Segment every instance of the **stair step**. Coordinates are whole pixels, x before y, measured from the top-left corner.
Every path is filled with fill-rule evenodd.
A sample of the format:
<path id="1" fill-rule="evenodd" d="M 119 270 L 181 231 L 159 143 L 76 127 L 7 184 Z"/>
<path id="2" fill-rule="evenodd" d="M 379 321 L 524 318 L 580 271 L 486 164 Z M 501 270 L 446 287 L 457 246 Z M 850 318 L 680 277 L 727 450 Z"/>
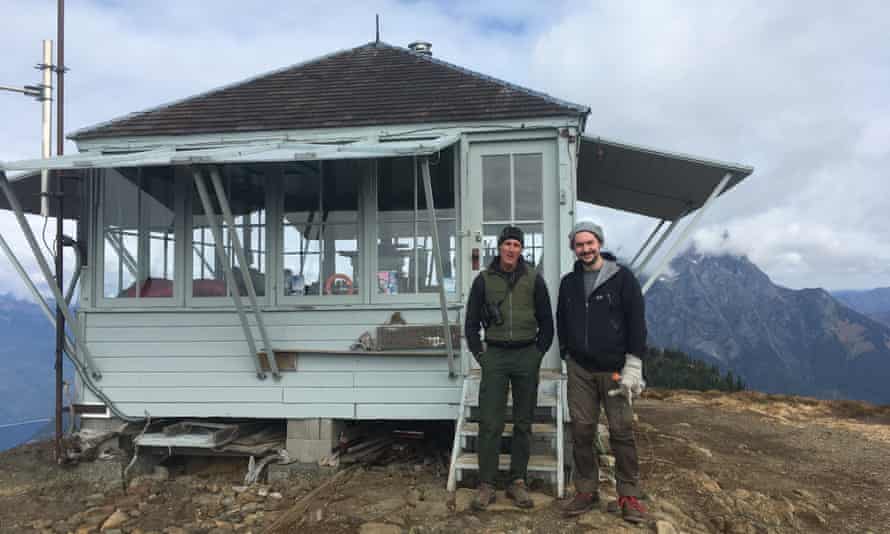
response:
<path id="1" fill-rule="evenodd" d="M 555 472 L 558 470 L 556 457 L 547 455 L 530 455 L 527 471 L 546 472 Z M 478 470 L 478 457 L 476 453 L 463 453 L 458 456 L 455 466 L 459 469 L 471 469 Z M 507 470 L 510 466 L 510 454 L 499 454 L 499 470 Z"/>
<path id="2" fill-rule="evenodd" d="M 536 406 L 541 407 L 555 407 L 557 403 L 556 395 L 555 392 L 544 392 L 539 389 Z M 467 392 L 467 396 L 465 400 L 465 406 L 474 407 L 479 407 L 478 390 L 471 390 Z M 506 406 L 513 406 L 512 392 L 508 396 Z"/>
<path id="3" fill-rule="evenodd" d="M 566 376 L 561 374 L 560 369 L 541 369 L 539 373 L 539 381 L 560 380 L 565 380 Z M 467 376 L 469 379 L 478 381 L 481 380 L 481 369 L 475 368 L 476 369 L 471 369 Z"/>
<path id="4" fill-rule="evenodd" d="M 551 435 L 557 433 L 556 425 L 551 423 L 532 423 L 532 435 Z M 473 422 L 467 422 L 463 424 L 460 434 L 466 436 L 477 436 L 479 432 L 479 423 Z M 511 436 L 513 431 L 513 423 L 506 423 L 503 435 L 506 436 Z"/>

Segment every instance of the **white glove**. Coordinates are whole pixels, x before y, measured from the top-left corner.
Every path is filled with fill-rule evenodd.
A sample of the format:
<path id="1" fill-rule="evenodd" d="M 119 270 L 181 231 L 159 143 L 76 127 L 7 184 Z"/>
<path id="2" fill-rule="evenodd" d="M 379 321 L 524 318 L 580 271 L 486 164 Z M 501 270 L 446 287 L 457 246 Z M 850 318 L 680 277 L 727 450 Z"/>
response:
<path id="1" fill-rule="evenodd" d="M 632 407 L 633 396 L 639 397 L 645 387 L 645 383 L 642 376 L 642 361 L 637 357 L 631 354 L 626 354 L 626 362 L 621 372 L 618 384 L 618 388 L 608 391 L 609 396 L 621 395 L 625 396 Z"/>

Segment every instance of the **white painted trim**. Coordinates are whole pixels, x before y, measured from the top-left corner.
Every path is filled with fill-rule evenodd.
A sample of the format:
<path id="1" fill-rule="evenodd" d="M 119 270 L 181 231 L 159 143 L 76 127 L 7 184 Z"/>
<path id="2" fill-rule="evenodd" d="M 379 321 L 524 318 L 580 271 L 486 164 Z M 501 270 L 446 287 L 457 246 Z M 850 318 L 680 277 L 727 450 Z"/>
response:
<path id="1" fill-rule="evenodd" d="M 285 141 L 300 143 L 322 143 L 351 142 L 361 140 L 378 140 L 382 142 L 394 141 L 400 138 L 436 137 L 469 133 L 493 133 L 567 127 L 578 127 L 579 121 L 577 117 L 565 116 L 556 116 L 523 120 L 397 124 L 362 127 L 279 130 L 256 132 L 239 132 L 174 136 L 136 136 L 81 140 L 76 143 L 79 151 L 97 153 L 169 148 L 173 146 L 199 148 L 209 148 L 241 143 L 273 143 Z"/>

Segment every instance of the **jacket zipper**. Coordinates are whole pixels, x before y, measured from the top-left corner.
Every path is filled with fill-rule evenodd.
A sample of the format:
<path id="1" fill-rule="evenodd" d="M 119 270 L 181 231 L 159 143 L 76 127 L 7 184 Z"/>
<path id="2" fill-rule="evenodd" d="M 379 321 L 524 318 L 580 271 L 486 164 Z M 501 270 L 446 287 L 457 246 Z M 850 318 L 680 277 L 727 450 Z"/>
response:
<path id="1" fill-rule="evenodd" d="M 508 294 L 509 305 L 510 315 L 510 339 L 512 342 L 513 338 L 513 319 L 512 296 L 512 292 L 511 290 Z"/>
<path id="2" fill-rule="evenodd" d="M 588 334 L 589 326 L 588 328 L 589 322 L 589 299 L 585 299 L 585 352 L 589 354 L 589 332 Z"/>

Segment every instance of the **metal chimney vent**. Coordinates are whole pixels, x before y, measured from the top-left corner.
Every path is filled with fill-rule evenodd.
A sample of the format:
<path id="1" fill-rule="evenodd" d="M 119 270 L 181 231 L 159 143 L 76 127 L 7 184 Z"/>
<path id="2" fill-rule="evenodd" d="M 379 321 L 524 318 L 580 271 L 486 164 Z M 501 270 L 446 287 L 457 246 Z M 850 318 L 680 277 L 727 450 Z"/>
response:
<path id="1" fill-rule="evenodd" d="M 428 42 L 420 41 L 416 41 L 409 44 L 408 47 L 411 50 L 416 53 L 432 56 L 432 44 Z"/>

